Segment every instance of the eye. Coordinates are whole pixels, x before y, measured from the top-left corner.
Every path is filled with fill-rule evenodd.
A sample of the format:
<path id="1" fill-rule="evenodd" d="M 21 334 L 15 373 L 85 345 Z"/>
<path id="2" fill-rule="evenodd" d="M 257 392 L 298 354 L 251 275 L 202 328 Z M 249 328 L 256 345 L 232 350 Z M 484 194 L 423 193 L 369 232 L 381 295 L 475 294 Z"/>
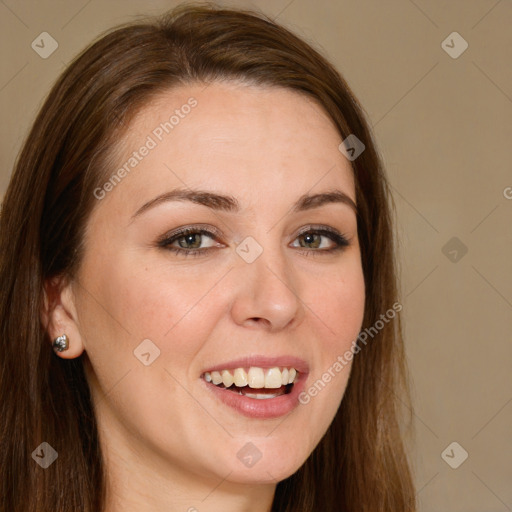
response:
<path id="1" fill-rule="evenodd" d="M 339 251 L 350 245 L 348 238 L 344 235 L 333 229 L 326 226 L 316 228 L 310 227 L 303 231 L 297 236 L 297 240 L 302 241 L 307 245 L 300 245 L 300 247 L 305 247 L 310 250 L 304 251 L 300 251 L 307 255 L 312 252 L 317 253 L 332 253 L 336 251 Z M 334 244 L 329 247 L 325 248 L 325 243 L 321 240 L 327 238 Z"/>
<path id="2" fill-rule="evenodd" d="M 217 231 L 212 230 L 201 227 L 187 227 L 166 235 L 158 242 L 158 246 L 166 249 L 180 255 L 189 256 L 198 256 L 205 255 L 219 246 L 212 243 L 205 247 L 203 244 L 206 237 L 212 241 L 221 236 Z M 302 241 L 305 245 L 300 244 L 298 247 L 307 249 L 299 252 L 307 255 L 314 253 L 329 254 L 343 249 L 351 243 L 346 236 L 331 228 L 326 226 L 316 228 L 309 226 L 297 235 L 296 240 Z M 331 247 L 326 247 L 322 238 L 329 239 L 332 243 Z"/>
<path id="3" fill-rule="evenodd" d="M 212 240 L 219 236 L 216 232 L 202 228 L 198 228 L 188 227 L 190 228 L 185 228 L 166 236 L 158 242 L 158 245 L 177 254 L 181 254 L 187 256 L 195 256 L 204 255 L 216 246 L 212 245 L 205 247 L 201 244 L 205 241 L 203 237 L 207 237 Z M 176 242 L 178 246 L 173 246 Z"/>

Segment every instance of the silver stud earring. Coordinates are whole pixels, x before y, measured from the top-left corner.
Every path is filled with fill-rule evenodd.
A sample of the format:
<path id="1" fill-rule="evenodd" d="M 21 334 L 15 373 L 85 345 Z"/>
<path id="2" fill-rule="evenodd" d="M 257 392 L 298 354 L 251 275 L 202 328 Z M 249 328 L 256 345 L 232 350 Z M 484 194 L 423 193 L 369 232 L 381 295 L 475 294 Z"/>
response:
<path id="1" fill-rule="evenodd" d="M 69 347 L 69 340 L 66 334 L 62 334 L 64 335 L 58 337 L 54 340 L 52 345 L 54 350 L 57 352 L 61 352 L 67 350 Z"/>

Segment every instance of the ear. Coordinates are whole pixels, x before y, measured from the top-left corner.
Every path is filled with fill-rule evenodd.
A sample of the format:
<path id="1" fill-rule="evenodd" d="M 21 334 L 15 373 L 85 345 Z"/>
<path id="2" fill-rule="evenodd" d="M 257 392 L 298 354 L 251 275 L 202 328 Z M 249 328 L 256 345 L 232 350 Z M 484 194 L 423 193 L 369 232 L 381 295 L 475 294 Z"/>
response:
<path id="1" fill-rule="evenodd" d="M 56 337 L 66 334 L 69 340 L 69 348 L 62 352 L 55 351 L 55 354 L 65 359 L 71 359 L 80 356 L 84 350 L 84 346 L 80 332 L 77 312 L 75 306 L 75 298 L 71 280 L 64 277 L 58 276 L 46 280 L 44 284 L 44 296 L 42 309 L 40 313 L 42 323 L 49 336 L 51 343 Z"/>

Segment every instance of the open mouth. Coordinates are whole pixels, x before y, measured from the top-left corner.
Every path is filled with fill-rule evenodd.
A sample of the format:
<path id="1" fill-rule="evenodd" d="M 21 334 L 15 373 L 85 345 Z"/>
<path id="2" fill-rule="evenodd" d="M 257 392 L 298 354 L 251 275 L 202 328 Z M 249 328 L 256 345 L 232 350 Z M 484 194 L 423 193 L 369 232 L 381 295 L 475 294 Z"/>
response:
<path id="1" fill-rule="evenodd" d="M 249 368 L 237 368 L 233 370 L 226 370 L 207 372 L 202 375 L 203 379 L 219 388 L 251 398 L 262 400 L 274 398 L 290 393 L 294 384 L 298 378 L 298 372 L 294 368 L 276 367 L 266 369 L 258 367 L 251 367 Z"/>
<path id="2" fill-rule="evenodd" d="M 275 398 L 282 395 L 289 394 L 293 387 L 293 382 L 292 384 L 288 384 L 276 389 L 262 388 L 256 389 L 247 387 L 249 386 L 240 387 L 233 385 L 227 388 L 222 384 L 217 385 L 217 387 L 246 396 L 250 398 L 260 399 L 264 399 Z"/>

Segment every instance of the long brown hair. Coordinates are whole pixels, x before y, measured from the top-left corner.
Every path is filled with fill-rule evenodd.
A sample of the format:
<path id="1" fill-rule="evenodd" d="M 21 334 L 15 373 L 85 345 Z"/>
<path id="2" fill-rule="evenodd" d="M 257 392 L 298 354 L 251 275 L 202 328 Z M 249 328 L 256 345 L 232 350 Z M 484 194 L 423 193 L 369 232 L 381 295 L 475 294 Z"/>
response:
<path id="1" fill-rule="evenodd" d="M 133 116 L 156 95 L 177 85 L 231 79 L 296 90 L 317 101 L 333 120 L 342 139 L 353 133 L 366 145 L 362 154 L 353 163 L 358 211 L 358 231 L 366 291 L 364 329 L 373 326 L 398 299 L 393 222 L 393 204 L 383 167 L 363 110 L 343 78 L 324 57 L 299 38 L 261 13 L 188 4 L 155 18 L 125 24 L 108 32 L 87 48 L 64 71 L 48 95 L 21 150 L 3 202 L 0 229 L 0 510 L 22 512 L 101 512 L 105 505 L 105 472 L 87 380 L 83 368 L 83 357 L 65 360 L 54 354 L 39 312 L 43 306 L 45 281 L 54 276 L 73 276 L 80 263 L 85 225 L 95 203 L 93 189 L 112 174 L 118 138 L 125 132 Z M 301 468 L 277 486 L 272 510 L 282 512 L 334 511 L 353 512 L 410 512 L 416 509 L 414 487 L 404 447 L 400 402 L 410 404 L 400 316 L 381 328 L 354 358 L 352 371 L 342 403 L 327 433 Z M 33 461 L 32 452 L 45 441 L 58 452 L 58 461 L 44 470 Z"/>

